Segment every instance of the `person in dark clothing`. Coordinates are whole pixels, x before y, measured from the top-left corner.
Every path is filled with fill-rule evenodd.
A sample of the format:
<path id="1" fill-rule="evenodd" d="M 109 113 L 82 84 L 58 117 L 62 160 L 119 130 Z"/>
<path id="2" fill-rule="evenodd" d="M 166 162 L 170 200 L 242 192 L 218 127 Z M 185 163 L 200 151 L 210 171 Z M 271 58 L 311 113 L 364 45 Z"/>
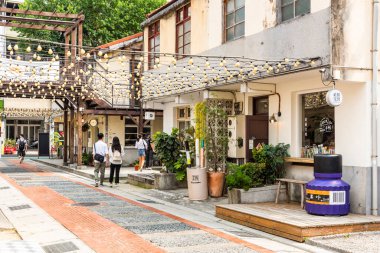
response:
<path id="1" fill-rule="evenodd" d="M 146 169 L 151 169 L 151 168 L 153 165 L 153 152 L 151 136 L 149 135 L 147 135 L 146 141 L 147 145 L 146 152 Z"/>

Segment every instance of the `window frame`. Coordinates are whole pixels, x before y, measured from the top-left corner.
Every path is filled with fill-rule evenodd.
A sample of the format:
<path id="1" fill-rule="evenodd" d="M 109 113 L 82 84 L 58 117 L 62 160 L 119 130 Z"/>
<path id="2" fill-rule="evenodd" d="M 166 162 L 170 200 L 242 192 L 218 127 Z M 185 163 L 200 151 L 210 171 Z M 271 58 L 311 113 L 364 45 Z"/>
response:
<path id="1" fill-rule="evenodd" d="M 228 42 L 232 41 L 245 37 L 245 24 L 246 20 L 245 15 L 245 10 L 246 4 L 245 0 L 244 1 L 244 6 L 240 7 L 241 8 L 236 9 L 236 1 L 238 0 L 233 0 L 234 2 L 234 9 L 233 11 L 228 13 L 227 10 L 228 0 L 224 0 L 224 16 L 223 20 L 224 20 L 223 24 L 224 36 L 224 42 Z M 238 23 L 233 23 L 235 24 L 234 25 L 227 27 L 227 16 L 233 13 L 234 13 L 234 18 L 235 18 L 234 22 L 235 22 L 236 18 L 236 12 L 244 8 L 244 21 L 242 21 Z M 236 26 L 243 24 L 244 22 L 244 34 L 238 37 L 236 37 Z M 230 28 L 234 28 L 234 35 L 233 39 L 227 40 L 228 29 L 232 29 Z"/>
<path id="2" fill-rule="evenodd" d="M 325 101 L 325 96 L 327 92 L 325 89 L 320 91 L 310 92 L 300 94 L 300 116 L 301 116 L 299 124 L 300 128 L 299 131 L 301 135 L 300 141 L 300 145 L 301 149 L 308 147 L 310 148 L 313 147 L 313 144 L 318 145 L 323 144 L 324 147 L 327 147 L 335 153 L 336 141 L 336 115 L 335 108 L 332 107 L 330 108 Z M 325 117 L 332 116 L 332 124 L 333 122 L 332 130 L 329 135 L 333 137 L 332 140 L 333 145 L 325 145 L 326 140 L 322 136 L 322 140 L 319 144 L 315 142 L 315 136 L 313 143 L 307 143 L 306 139 L 310 139 L 311 136 L 305 135 L 308 131 L 308 128 L 311 127 L 310 122 L 314 122 L 308 117 L 306 121 L 306 114 L 305 110 L 312 110 L 316 116 L 319 109 L 326 111 L 326 109 L 331 110 L 330 115 L 325 112 Z M 316 108 L 306 108 L 305 104 L 306 96 L 310 95 L 316 95 L 320 97 L 319 102 L 316 102 Z M 303 153 L 301 150 L 301 157 L 305 157 Z M 318 129 L 316 127 L 313 132 Z"/>
<path id="3" fill-rule="evenodd" d="M 298 0 L 291 0 L 292 2 L 287 4 L 283 4 L 283 1 L 285 0 L 278 0 L 279 2 L 280 23 L 289 21 L 295 19 L 295 18 L 303 16 L 311 13 L 311 0 L 307 0 L 309 1 L 309 11 L 301 14 L 296 15 L 296 1 L 300 1 Z M 293 7 L 293 16 L 294 17 L 283 20 L 284 15 L 283 14 L 283 8 L 289 6 L 292 5 Z"/>
<path id="4" fill-rule="evenodd" d="M 188 3 L 176 10 L 176 38 L 175 36 L 176 44 L 176 53 L 179 54 L 177 58 L 181 59 L 185 53 L 185 46 L 189 46 L 190 50 L 188 54 L 191 54 L 191 7 L 191 3 Z M 185 43 L 185 36 L 186 34 L 190 34 L 190 41 L 189 43 Z M 186 32 L 185 31 L 185 24 L 189 22 L 190 24 L 190 30 Z M 182 46 L 179 46 L 179 37 L 182 37 Z M 183 18 L 181 20 L 179 14 L 182 10 L 183 14 Z M 182 27 L 182 35 L 179 35 L 179 28 Z M 180 49 L 182 49 L 182 53 L 179 53 Z"/>
<path id="5" fill-rule="evenodd" d="M 158 47 L 160 49 L 160 42 L 157 46 L 156 43 L 156 39 L 158 36 L 160 40 L 160 20 L 159 20 L 155 22 L 148 27 L 148 69 L 152 69 L 154 67 L 155 63 L 156 54 L 161 52 L 159 51 L 161 50 L 157 50 Z M 151 44 L 151 43 L 152 39 L 154 45 L 152 49 Z M 153 34 L 152 32 L 153 29 Z"/>

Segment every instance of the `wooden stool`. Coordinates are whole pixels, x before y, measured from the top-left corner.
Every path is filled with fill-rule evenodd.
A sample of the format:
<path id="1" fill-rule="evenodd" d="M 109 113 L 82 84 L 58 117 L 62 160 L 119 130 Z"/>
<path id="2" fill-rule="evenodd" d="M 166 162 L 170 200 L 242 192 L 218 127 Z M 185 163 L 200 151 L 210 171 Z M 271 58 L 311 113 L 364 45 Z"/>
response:
<path id="1" fill-rule="evenodd" d="M 282 183 L 285 183 L 286 189 L 286 194 L 287 202 L 290 202 L 290 189 L 289 184 L 296 184 L 300 185 L 301 191 L 301 208 L 304 209 L 305 193 L 305 188 L 307 181 L 303 181 L 299 180 L 282 178 L 277 178 L 279 179 L 275 179 L 278 181 L 278 185 L 276 197 L 275 201 L 276 205 L 278 202 L 281 186 Z"/>

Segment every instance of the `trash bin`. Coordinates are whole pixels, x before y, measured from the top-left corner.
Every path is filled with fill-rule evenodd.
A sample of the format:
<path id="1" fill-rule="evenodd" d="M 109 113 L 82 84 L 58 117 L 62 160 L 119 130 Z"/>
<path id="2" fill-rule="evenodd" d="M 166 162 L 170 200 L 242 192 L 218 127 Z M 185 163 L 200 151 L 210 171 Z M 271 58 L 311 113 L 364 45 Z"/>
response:
<path id="1" fill-rule="evenodd" d="M 349 196 L 350 185 L 341 180 L 342 174 L 342 155 L 314 155 L 314 175 L 315 179 L 306 184 L 306 202 L 305 209 L 309 214 L 322 215 L 348 215 L 350 207 Z"/>

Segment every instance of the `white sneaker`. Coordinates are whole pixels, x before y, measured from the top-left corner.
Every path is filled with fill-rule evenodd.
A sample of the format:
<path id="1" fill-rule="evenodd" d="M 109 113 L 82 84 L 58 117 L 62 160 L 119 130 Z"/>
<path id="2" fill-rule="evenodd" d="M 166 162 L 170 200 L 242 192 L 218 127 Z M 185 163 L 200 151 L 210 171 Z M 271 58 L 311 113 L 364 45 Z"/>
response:
<path id="1" fill-rule="evenodd" d="M 111 181 L 110 185 L 111 189 L 113 187 L 113 183 Z"/>

